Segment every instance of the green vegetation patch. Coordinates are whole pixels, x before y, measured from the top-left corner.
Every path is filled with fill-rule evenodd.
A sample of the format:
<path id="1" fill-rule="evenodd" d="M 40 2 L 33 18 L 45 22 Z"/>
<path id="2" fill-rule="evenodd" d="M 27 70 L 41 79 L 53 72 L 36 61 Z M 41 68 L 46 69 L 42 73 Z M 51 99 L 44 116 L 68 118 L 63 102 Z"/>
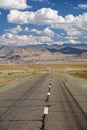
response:
<path id="1" fill-rule="evenodd" d="M 79 82 L 83 84 L 87 84 L 87 79 L 81 78 L 82 77 L 73 76 L 71 76 Z"/>
<path id="2" fill-rule="evenodd" d="M 5 78 L 5 81 L 1 84 L 0 85 L 0 92 L 3 92 L 16 86 L 19 84 L 24 83 L 22 82 L 26 81 L 33 76 L 34 76 L 34 75 L 26 73 L 14 73 L 10 75 L 6 74 L 2 74 L 2 76 L 0 73 L 0 79 L 3 78 Z M 10 81 L 7 80 L 10 79 L 11 79 L 14 78 L 14 80 Z M 7 82 L 6 83 L 6 81 L 7 81 Z"/>

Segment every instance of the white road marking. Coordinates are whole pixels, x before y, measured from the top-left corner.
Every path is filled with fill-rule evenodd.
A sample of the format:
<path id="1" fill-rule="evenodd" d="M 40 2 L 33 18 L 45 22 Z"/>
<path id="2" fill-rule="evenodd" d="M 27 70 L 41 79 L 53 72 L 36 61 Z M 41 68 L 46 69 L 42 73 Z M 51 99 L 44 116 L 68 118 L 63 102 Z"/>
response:
<path id="1" fill-rule="evenodd" d="M 43 114 L 46 115 L 48 114 L 48 107 L 44 107 L 44 109 Z"/>
<path id="2" fill-rule="evenodd" d="M 51 88 L 51 85 L 49 85 L 49 88 Z"/>
<path id="3" fill-rule="evenodd" d="M 47 95 L 50 96 L 50 92 L 48 92 Z"/>

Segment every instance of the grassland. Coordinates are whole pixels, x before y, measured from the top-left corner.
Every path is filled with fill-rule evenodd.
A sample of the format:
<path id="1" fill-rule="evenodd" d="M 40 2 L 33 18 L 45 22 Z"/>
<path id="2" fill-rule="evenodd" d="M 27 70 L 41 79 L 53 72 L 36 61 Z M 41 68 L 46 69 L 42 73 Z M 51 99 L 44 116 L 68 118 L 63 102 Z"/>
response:
<path id="1" fill-rule="evenodd" d="M 44 72 L 48 72 L 51 73 L 49 72 L 61 73 L 65 74 L 70 75 L 76 79 L 82 82 L 83 83 L 87 83 L 87 63 L 85 62 L 71 62 L 73 63 L 69 62 L 61 62 L 63 63 L 59 62 L 61 63 L 52 63 L 48 64 L 50 63 L 45 64 L 47 63 L 41 64 L 31 64 L 27 65 L 27 67 L 39 70 L 43 70 Z"/>
<path id="2" fill-rule="evenodd" d="M 21 83 L 27 80 L 31 77 L 42 73 L 51 73 L 53 72 L 58 73 L 62 73 L 70 75 L 76 78 L 77 76 L 79 80 L 80 79 L 85 79 L 86 82 L 87 80 L 87 63 L 49 63 L 51 64 L 47 63 L 42 63 L 44 64 L 38 63 L 40 64 L 6 64 L 8 65 L 4 64 L 0 64 L 0 92 L 4 91 L 13 87 L 20 83 Z"/>
<path id="3" fill-rule="evenodd" d="M 25 66 L 27 65 L 21 64 L 6 64 L 8 65 L 4 64 L 0 64 L 0 92 L 2 92 L 13 87 L 14 87 L 19 84 L 27 80 L 33 76 L 43 73 L 45 72 L 43 71 L 38 69 L 34 69 L 31 67 L 32 68 Z"/>
<path id="4" fill-rule="evenodd" d="M 76 63 L 72 62 L 74 63 L 69 63 L 65 62 L 63 63 L 57 63 L 45 64 L 47 63 L 41 64 L 30 64 L 26 66 L 29 68 L 36 69 L 37 70 L 41 70 L 45 72 L 48 72 L 53 71 L 57 73 L 63 73 L 77 76 L 78 77 L 79 77 L 87 79 L 87 63 L 78 63 L 78 62 Z"/>

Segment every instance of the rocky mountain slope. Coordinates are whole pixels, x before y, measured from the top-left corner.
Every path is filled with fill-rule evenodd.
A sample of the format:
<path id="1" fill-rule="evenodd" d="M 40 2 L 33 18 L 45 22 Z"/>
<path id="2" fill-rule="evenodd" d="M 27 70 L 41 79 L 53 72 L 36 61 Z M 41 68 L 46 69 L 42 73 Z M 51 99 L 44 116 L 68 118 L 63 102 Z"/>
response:
<path id="1" fill-rule="evenodd" d="M 48 61 L 48 62 L 51 61 L 62 61 L 76 59 L 74 60 L 79 59 L 86 59 L 87 57 L 87 46 L 85 45 L 81 46 L 83 45 L 72 45 L 72 46 L 68 44 L 64 44 L 66 45 L 36 45 L 20 46 L 1 46 L 0 49 L 0 62 L 4 61 L 5 62 L 31 62 Z"/>

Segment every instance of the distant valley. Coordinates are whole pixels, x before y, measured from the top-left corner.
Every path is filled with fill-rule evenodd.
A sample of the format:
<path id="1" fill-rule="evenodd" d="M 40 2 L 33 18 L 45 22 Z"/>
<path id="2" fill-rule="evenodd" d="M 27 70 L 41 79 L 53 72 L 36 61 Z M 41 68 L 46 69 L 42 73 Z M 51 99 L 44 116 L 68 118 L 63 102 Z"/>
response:
<path id="1" fill-rule="evenodd" d="M 87 61 L 87 45 L 85 44 L 69 44 L 59 45 L 53 44 L 55 45 L 48 45 L 44 44 L 42 45 L 35 45 L 19 46 L 0 46 L 0 62 L 2 63 L 13 62 L 24 63 L 41 62 L 53 62 L 70 61 Z"/>

